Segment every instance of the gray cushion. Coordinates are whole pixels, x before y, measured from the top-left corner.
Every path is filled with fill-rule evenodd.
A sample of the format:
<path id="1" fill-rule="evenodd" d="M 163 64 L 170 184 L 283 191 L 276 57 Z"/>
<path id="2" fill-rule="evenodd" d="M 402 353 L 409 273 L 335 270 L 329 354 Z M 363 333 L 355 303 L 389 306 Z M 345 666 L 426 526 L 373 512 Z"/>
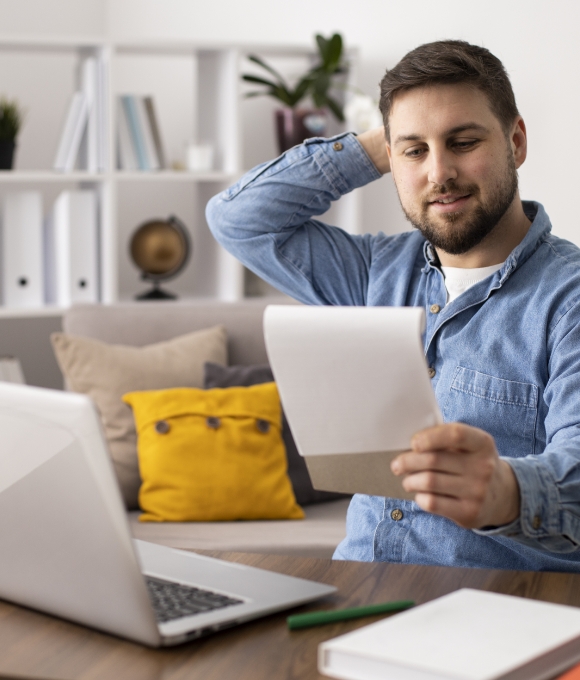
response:
<path id="1" fill-rule="evenodd" d="M 286 418 L 283 412 L 283 428 L 282 433 L 286 450 L 288 465 L 288 471 L 297 501 L 301 506 L 344 498 L 345 495 L 316 490 L 313 488 L 305 462 L 299 454 Z M 248 386 L 275 381 L 269 365 L 265 364 L 250 366 L 225 366 L 207 361 L 204 365 L 204 385 L 206 389 L 240 386 Z"/>

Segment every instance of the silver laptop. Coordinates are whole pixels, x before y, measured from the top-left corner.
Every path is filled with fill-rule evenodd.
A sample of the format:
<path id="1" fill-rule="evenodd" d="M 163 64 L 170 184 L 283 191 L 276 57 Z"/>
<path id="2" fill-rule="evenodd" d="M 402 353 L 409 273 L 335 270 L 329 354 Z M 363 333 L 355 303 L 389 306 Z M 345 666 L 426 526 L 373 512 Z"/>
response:
<path id="1" fill-rule="evenodd" d="M 133 540 L 95 407 L 87 396 L 0 382 L 0 431 L 3 437 L 0 452 L 0 598 L 55 615 L 151 646 L 170 646 L 334 593 L 334 587 L 210 558 L 141 541 Z"/>

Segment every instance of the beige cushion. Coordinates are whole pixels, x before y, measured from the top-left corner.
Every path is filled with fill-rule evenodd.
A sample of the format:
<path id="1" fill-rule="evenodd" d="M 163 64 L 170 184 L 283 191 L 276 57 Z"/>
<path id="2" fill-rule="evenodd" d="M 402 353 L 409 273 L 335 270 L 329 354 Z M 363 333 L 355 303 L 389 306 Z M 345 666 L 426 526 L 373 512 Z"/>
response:
<path id="1" fill-rule="evenodd" d="M 57 333 L 52 334 L 51 339 L 58 363 L 71 390 L 89 395 L 94 401 L 101 416 L 111 455 L 124 499 L 128 508 L 136 508 L 140 481 L 136 445 L 136 433 L 131 408 L 120 399 L 124 393 L 141 390 L 153 390 L 180 387 L 203 387 L 203 364 L 209 361 L 227 365 L 227 334 L 222 325 L 177 337 L 171 340 L 141 347 L 108 344 L 84 337 Z"/>

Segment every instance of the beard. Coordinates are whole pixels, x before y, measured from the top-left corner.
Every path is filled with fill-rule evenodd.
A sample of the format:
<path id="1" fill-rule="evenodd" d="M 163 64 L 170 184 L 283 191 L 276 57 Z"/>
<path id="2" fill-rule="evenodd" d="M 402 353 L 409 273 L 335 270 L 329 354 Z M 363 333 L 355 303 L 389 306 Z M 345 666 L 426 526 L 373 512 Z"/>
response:
<path id="1" fill-rule="evenodd" d="M 429 218 L 430 203 L 438 196 L 447 193 L 463 195 L 469 194 L 478 199 L 481 193 L 478 185 L 472 184 L 461 185 L 451 180 L 442 185 L 436 185 L 431 192 L 432 199 L 422 199 L 420 211 L 407 210 L 401 202 L 407 220 L 435 247 L 451 255 L 463 255 L 478 245 L 493 231 L 512 203 L 518 188 L 518 178 L 513 155 L 509 153 L 506 166 L 486 201 L 481 202 L 467 215 L 462 211 L 448 213 L 440 215 L 437 221 Z"/>

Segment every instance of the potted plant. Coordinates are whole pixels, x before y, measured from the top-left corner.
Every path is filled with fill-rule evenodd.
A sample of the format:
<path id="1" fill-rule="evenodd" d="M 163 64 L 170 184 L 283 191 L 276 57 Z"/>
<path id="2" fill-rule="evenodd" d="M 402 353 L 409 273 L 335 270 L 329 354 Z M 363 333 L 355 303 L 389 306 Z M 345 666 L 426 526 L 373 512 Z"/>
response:
<path id="1" fill-rule="evenodd" d="M 22 124 L 23 116 L 23 112 L 20 106 L 16 100 L 10 100 L 5 97 L 0 97 L 0 170 L 7 170 L 12 169 L 17 136 Z"/>
<path id="2" fill-rule="evenodd" d="M 250 97 L 266 95 L 273 97 L 283 104 L 284 108 L 276 110 L 276 126 L 280 153 L 309 137 L 323 135 L 326 129 L 326 117 L 328 109 L 340 122 L 344 121 L 343 107 L 330 93 L 337 75 L 346 73 L 347 65 L 343 59 L 343 42 L 340 34 L 334 34 L 329 40 L 318 34 L 316 40 L 318 52 L 318 63 L 305 73 L 293 87 L 282 75 L 256 55 L 249 55 L 248 59 L 267 71 L 273 79 L 247 74 L 241 75 L 244 81 L 266 87 L 262 90 L 250 92 L 245 96 Z M 298 108 L 299 104 L 304 101 L 309 96 L 315 108 Z"/>

